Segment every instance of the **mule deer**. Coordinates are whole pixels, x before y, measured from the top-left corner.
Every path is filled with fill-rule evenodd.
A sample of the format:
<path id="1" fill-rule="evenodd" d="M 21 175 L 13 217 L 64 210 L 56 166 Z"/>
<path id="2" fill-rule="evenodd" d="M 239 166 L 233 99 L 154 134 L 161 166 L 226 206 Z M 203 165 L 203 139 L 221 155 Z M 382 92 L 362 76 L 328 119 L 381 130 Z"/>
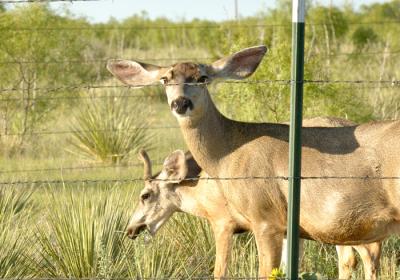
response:
<path id="1" fill-rule="evenodd" d="M 248 123 L 228 119 L 219 112 L 208 93 L 207 84 L 216 79 L 243 79 L 249 77 L 257 68 L 266 52 L 265 45 L 245 49 L 211 64 L 179 63 L 171 66 L 163 67 L 133 61 L 119 60 L 109 61 L 107 67 L 118 79 L 132 86 L 147 85 L 160 81 L 164 84 L 169 105 L 178 122 L 187 145 L 196 160 L 206 173 L 215 178 L 232 178 L 228 180 L 216 180 L 227 202 L 227 208 L 242 230 L 251 230 L 255 236 L 260 259 L 259 276 L 267 278 L 273 267 L 279 267 L 282 243 L 286 230 L 288 188 L 286 180 L 275 177 L 288 175 L 288 144 L 289 126 L 284 124 L 262 123 Z M 390 235 L 400 233 L 400 181 L 391 179 L 381 180 L 375 178 L 384 177 L 396 177 L 400 175 L 400 121 L 386 121 L 347 127 L 323 128 L 319 127 L 302 129 L 302 177 L 337 177 L 337 178 L 303 179 L 301 194 L 300 233 L 301 237 L 338 245 L 356 245 L 381 241 Z M 256 177 L 265 177 L 265 179 L 253 179 Z"/>
<path id="2" fill-rule="evenodd" d="M 166 158 L 162 171 L 157 176 L 152 176 L 152 169 L 150 160 L 146 152 L 142 151 L 140 156 L 144 164 L 144 171 L 145 187 L 141 192 L 140 201 L 127 228 L 129 238 L 136 238 L 142 229 L 150 228 L 153 235 L 163 225 L 174 212 L 181 211 L 208 219 L 213 229 L 216 246 L 216 260 L 214 268 L 214 277 L 218 279 L 226 275 L 226 271 L 229 251 L 231 247 L 232 235 L 239 230 L 237 223 L 230 214 L 226 206 L 226 201 L 216 182 L 212 180 L 189 181 L 188 178 L 207 177 L 198 165 L 188 151 L 185 155 L 182 151 L 176 151 Z M 363 260 L 366 279 L 374 279 L 379 264 L 380 242 L 371 247 L 367 245 L 354 246 L 356 250 L 360 252 L 361 259 Z M 356 266 L 356 259 L 351 246 L 337 246 L 339 265 L 339 279 L 350 279 L 352 269 Z M 317 118 L 304 121 L 304 125 L 314 126 L 319 125 L 329 126 L 352 125 L 350 121 L 334 118 Z"/>

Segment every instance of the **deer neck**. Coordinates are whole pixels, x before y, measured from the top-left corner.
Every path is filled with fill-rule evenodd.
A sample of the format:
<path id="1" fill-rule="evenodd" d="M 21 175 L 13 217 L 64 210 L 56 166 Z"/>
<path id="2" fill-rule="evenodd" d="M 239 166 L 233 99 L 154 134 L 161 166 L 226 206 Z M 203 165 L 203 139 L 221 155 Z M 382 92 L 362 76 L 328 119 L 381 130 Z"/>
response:
<path id="1" fill-rule="evenodd" d="M 208 97 L 208 101 L 203 115 L 195 120 L 179 120 L 181 130 L 186 143 L 188 147 L 198 164 L 208 172 L 211 176 L 216 176 L 219 168 L 220 160 L 230 153 L 231 149 L 230 144 L 235 136 L 233 132 L 234 121 L 227 118 L 220 113 L 207 93 Z"/>
<path id="2" fill-rule="evenodd" d="M 178 202 L 176 206 L 177 206 L 180 211 L 201 217 L 205 217 L 205 212 L 202 206 L 199 202 L 197 198 L 198 198 L 198 188 L 193 186 L 178 186 L 175 191 L 178 197 Z"/>

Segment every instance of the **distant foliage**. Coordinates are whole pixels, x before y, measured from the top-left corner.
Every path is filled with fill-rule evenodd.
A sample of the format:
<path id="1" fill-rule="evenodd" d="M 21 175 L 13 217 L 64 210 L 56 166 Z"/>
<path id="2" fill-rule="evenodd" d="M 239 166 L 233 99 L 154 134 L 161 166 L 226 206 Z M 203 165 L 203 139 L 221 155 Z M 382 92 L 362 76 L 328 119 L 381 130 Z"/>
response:
<path id="1" fill-rule="evenodd" d="M 32 4 L 19 6 L 12 10 L 0 13 L 0 26 L 2 30 L 0 34 L 0 88 L 13 90 L 1 92 L 2 98 L 7 100 L 0 102 L 0 134 L 18 134 L 18 136 L 4 140 L 8 149 L 4 151 L 4 155 L 12 156 L 24 153 L 32 139 L 30 133 L 51 121 L 52 113 L 67 103 L 71 104 L 73 100 L 63 99 L 40 99 L 49 96 L 53 97 L 66 95 L 75 96 L 79 93 L 72 89 L 67 91 L 59 90 L 48 92 L 42 88 L 54 88 L 76 84 L 89 83 L 97 78 L 98 74 L 105 71 L 104 66 L 94 67 L 87 64 L 78 65 L 77 62 L 95 58 L 103 55 L 104 43 L 98 44 L 98 40 L 92 36 L 93 32 L 89 30 L 77 32 L 71 32 L 71 30 L 41 30 L 37 31 L 32 29 L 85 27 L 89 26 L 85 21 L 66 18 L 57 15 L 45 5 L 38 5 Z M 75 61 L 75 63 L 67 63 L 63 61 Z"/>
<path id="2" fill-rule="evenodd" d="M 368 44 L 372 44 L 378 41 L 378 36 L 371 27 L 367 27 L 361 26 L 356 29 L 352 35 L 352 41 L 356 48 L 361 49 L 367 45 Z"/>

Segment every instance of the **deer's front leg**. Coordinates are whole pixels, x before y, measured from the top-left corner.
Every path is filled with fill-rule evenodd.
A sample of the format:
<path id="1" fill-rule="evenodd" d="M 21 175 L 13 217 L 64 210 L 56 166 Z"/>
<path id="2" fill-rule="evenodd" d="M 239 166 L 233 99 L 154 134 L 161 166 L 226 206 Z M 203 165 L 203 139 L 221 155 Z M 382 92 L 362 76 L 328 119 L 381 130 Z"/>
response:
<path id="1" fill-rule="evenodd" d="M 282 248 L 282 244 L 284 237 L 284 233 L 280 231 L 274 229 L 273 227 L 265 225 L 259 225 L 254 231 L 258 251 L 259 259 L 259 273 L 258 277 L 262 279 L 268 279 L 274 267 L 275 268 L 279 268 L 281 259 Z"/>
<path id="2" fill-rule="evenodd" d="M 216 250 L 216 257 L 214 271 L 214 279 L 223 279 L 227 272 L 227 267 L 233 239 L 233 230 L 228 224 L 222 223 L 213 224 L 213 229 L 215 238 Z"/>

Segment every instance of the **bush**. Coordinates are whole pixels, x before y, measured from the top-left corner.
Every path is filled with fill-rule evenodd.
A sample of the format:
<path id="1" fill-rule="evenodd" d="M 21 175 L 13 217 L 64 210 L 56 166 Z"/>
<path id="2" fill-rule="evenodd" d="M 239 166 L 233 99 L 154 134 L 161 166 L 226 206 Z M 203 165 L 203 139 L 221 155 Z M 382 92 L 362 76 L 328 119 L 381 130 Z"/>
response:
<path id="1" fill-rule="evenodd" d="M 132 153 L 136 154 L 139 149 L 143 148 L 147 150 L 151 148 L 149 142 L 152 136 L 146 128 L 148 124 L 143 117 L 145 112 L 140 108 L 140 100 L 131 104 L 127 103 L 126 99 L 109 95 L 110 97 L 100 101 L 100 103 L 91 102 L 86 104 L 78 111 L 72 124 L 73 138 L 71 142 L 73 147 L 70 151 L 89 160 L 105 162 L 116 164 L 128 160 Z"/>
<path id="2" fill-rule="evenodd" d="M 359 49 L 361 49 L 367 45 L 375 42 L 379 39 L 377 35 L 371 27 L 367 27 L 361 26 L 362 27 L 358 27 L 352 35 L 352 41 L 355 46 Z"/>

